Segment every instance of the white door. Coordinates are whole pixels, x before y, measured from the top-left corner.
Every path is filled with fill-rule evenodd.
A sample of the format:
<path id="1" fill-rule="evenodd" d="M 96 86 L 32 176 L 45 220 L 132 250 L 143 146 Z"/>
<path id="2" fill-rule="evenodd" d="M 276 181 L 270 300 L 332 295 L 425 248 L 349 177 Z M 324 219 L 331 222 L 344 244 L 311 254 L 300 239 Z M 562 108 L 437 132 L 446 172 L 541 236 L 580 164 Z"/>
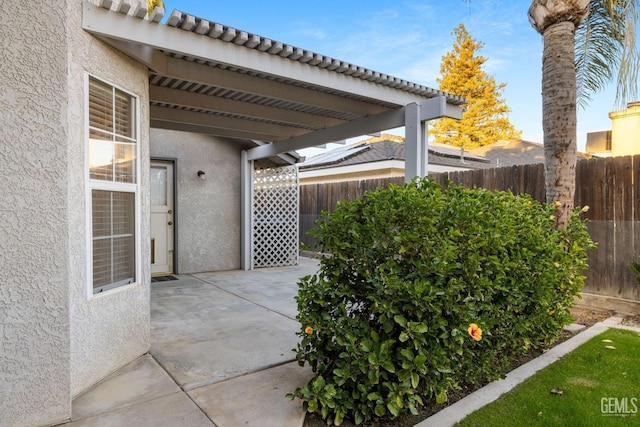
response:
<path id="1" fill-rule="evenodd" d="M 174 174 L 172 162 L 156 161 L 151 161 L 150 175 L 151 193 L 150 199 L 151 209 L 151 274 L 155 275 L 170 274 L 174 273 L 173 259 L 174 247 L 174 196 L 173 192 Z"/>

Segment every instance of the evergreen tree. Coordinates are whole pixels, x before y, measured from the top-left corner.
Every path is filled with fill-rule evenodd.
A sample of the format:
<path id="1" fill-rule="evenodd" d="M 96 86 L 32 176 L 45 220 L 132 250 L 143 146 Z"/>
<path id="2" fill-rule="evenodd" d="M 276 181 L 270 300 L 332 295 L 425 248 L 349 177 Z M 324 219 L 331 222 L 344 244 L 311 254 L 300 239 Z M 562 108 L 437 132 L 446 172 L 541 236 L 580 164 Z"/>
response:
<path id="1" fill-rule="evenodd" d="M 501 96 L 502 91 L 507 84 L 496 84 L 494 78 L 486 74 L 481 68 L 488 58 L 475 55 L 484 45 L 472 38 L 461 23 L 454 31 L 456 38 L 452 51 L 443 56 L 443 60 L 440 68 L 441 78 L 437 80 L 439 84 L 439 89 L 448 93 L 464 97 L 467 101 L 464 110 L 462 120 L 444 119 L 435 121 L 430 131 L 436 138 L 436 142 L 462 147 L 466 150 L 494 143 L 500 140 L 515 138 L 520 139 L 521 132 L 516 130 L 506 116 L 510 110 Z"/>

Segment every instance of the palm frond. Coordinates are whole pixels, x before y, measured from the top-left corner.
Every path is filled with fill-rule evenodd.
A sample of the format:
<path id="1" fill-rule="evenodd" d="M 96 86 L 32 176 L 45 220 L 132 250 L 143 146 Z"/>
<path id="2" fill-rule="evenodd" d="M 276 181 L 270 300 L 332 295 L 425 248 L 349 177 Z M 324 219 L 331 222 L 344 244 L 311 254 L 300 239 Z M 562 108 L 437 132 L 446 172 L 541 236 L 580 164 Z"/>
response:
<path id="1" fill-rule="evenodd" d="M 624 37 L 624 46 L 621 57 L 617 84 L 618 90 L 616 100 L 617 106 L 624 106 L 626 101 L 637 100 L 638 90 L 638 76 L 640 69 L 640 50 L 637 44 L 637 34 L 640 5 L 639 1 L 630 0 L 626 2 L 624 13 L 626 19 Z"/>
<path id="2" fill-rule="evenodd" d="M 575 46 L 578 105 L 585 108 L 591 99 L 592 95 L 601 90 L 610 82 L 616 80 L 617 86 L 616 105 L 621 106 L 626 102 L 637 95 L 637 77 L 640 66 L 640 57 L 636 43 L 636 34 L 638 22 L 638 14 L 640 0 L 593 0 L 590 4 L 590 11 L 588 16 L 577 29 Z"/>

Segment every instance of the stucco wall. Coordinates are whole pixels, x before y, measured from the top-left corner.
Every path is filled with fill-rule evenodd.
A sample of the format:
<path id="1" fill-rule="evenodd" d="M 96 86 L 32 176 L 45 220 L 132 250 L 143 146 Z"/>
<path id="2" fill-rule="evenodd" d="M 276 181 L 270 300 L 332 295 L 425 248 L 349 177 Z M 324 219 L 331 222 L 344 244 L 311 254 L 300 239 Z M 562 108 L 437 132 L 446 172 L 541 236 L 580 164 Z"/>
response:
<path id="1" fill-rule="evenodd" d="M 82 1 L 72 0 L 69 5 L 71 18 L 69 37 L 70 60 L 68 81 L 69 89 L 69 173 L 71 180 L 69 191 L 69 225 L 71 328 L 71 395 L 75 396 L 116 370 L 148 351 L 150 347 L 150 320 L 149 285 L 150 270 L 149 247 L 149 163 L 148 140 L 148 74 L 147 69 L 126 56 L 121 54 L 81 29 L 82 19 Z M 141 272 L 142 283 L 123 287 L 94 296 L 87 296 L 87 263 L 92 262 L 87 257 L 87 232 L 86 215 L 87 197 L 85 184 L 86 176 L 85 150 L 87 145 L 85 133 L 85 92 L 84 81 L 86 73 L 119 87 L 139 97 L 141 137 L 140 142 L 141 167 L 138 176 L 142 205 L 140 211 Z"/>
<path id="2" fill-rule="evenodd" d="M 0 195 L 0 367 L 0 426 L 38 425 L 68 418 L 70 409 L 69 378 L 69 318 L 68 285 L 69 281 L 68 212 L 67 142 L 69 137 L 66 128 L 68 94 L 65 85 L 67 78 L 67 53 L 65 40 L 66 2 L 61 0 L 46 2 L 30 0 L 20 2 L 0 1 L 0 39 L 3 47 L 0 51 Z"/>
<path id="3" fill-rule="evenodd" d="M 148 350 L 150 345 L 149 306 L 148 87 L 147 70 L 81 30 L 82 2 L 57 0 L 47 2 L 28 0 L 20 2 L 0 2 L 0 39 L 3 45 L 0 56 L 0 212 L 3 223 L 0 232 L 0 426 L 50 425 L 70 418 L 72 397 Z M 92 297 L 87 295 L 86 150 L 84 110 L 86 71 L 140 96 L 142 133 L 140 142 L 142 163 L 140 178 L 142 205 L 140 212 L 142 255 L 142 283 Z"/>
<path id="4" fill-rule="evenodd" d="M 611 155 L 616 156 L 634 155 L 640 153 L 640 106 L 632 106 L 622 111 L 611 112 L 609 116 L 612 120 L 612 144 Z"/>
<path id="5" fill-rule="evenodd" d="M 238 145 L 226 140 L 204 135 L 156 129 L 151 129 L 150 144 L 151 156 L 157 158 L 174 158 L 178 160 L 175 175 L 177 182 L 177 235 L 176 246 L 178 253 L 177 265 L 179 273 L 188 273 L 235 269 L 240 268 L 240 149 Z M 205 181 L 196 177 L 199 170 L 205 171 Z"/>

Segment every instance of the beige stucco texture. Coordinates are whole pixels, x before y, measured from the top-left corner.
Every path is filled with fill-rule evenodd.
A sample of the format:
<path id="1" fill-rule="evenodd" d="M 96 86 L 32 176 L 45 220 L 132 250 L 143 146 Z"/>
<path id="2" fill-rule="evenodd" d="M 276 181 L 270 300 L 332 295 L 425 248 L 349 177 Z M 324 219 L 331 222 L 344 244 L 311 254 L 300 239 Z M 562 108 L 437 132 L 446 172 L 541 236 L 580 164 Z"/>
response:
<path id="1" fill-rule="evenodd" d="M 0 426 L 38 425 L 44 420 L 65 419 L 70 405 L 69 389 L 58 384 L 69 384 L 69 312 L 68 289 L 69 274 L 68 255 L 68 212 L 67 143 L 69 136 L 66 128 L 68 95 L 66 87 L 68 54 L 65 39 L 66 5 L 64 1 L 45 2 L 0 2 L 0 39 L 3 47 L 0 51 L 0 127 L 0 216 L 2 223 L 0 227 Z M 46 42 L 37 40 L 46 33 Z"/>
<path id="2" fill-rule="evenodd" d="M 72 261 L 70 288 L 71 314 L 71 395 L 75 396 L 148 350 L 150 346 L 150 325 L 149 289 L 150 273 L 149 248 L 149 219 L 148 82 L 148 71 L 145 67 L 113 49 L 84 31 L 80 31 L 82 20 L 82 8 L 75 5 L 70 8 L 73 25 L 68 37 L 70 55 L 68 88 L 70 96 L 69 109 L 70 152 L 71 160 L 68 170 L 74 184 L 70 188 L 70 257 Z M 86 189 L 86 143 L 85 102 L 86 97 L 85 80 L 88 74 L 137 96 L 140 110 L 140 168 L 138 178 L 141 200 L 141 206 L 138 213 L 140 226 L 139 235 L 141 250 L 139 265 L 139 283 L 112 290 L 96 296 L 88 295 L 88 282 L 86 265 L 92 262 L 87 258 Z"/>
<path id="3" fill-rule="evenodd" d="M 3 18 L 0 32 L 3 48 L 0 52 L 0 113 L 0 215 L 3 223 L 0 230 L 0 426 L 48 425 L 68 420 L 71 414 L 71 398 L 148 350 L 150 345 L 149 306 L 148 87 L 147 69 L 82 31 L 82 1 L 46 1 L 28 0 L 19 2 L 0 2 L 0 14 Z M 139 97 L 141 134 L 139 140 L 141 163 L 139 179 L 141 202 L 139 213 L 141 253 L 138 283 L 106 292 L 96 297 L 91 295 L 88 274 L 88 238 L 85 100 L 88 73 Z"/>
<path id="4" fill-rule="evenodd" d="M 612 155 L 617 156 L 634 155 L 640 153 L 640 102 L 634 102 L 629 105 L 627 109 L 609 113 L 609 116 L 612 120 Z"/>

